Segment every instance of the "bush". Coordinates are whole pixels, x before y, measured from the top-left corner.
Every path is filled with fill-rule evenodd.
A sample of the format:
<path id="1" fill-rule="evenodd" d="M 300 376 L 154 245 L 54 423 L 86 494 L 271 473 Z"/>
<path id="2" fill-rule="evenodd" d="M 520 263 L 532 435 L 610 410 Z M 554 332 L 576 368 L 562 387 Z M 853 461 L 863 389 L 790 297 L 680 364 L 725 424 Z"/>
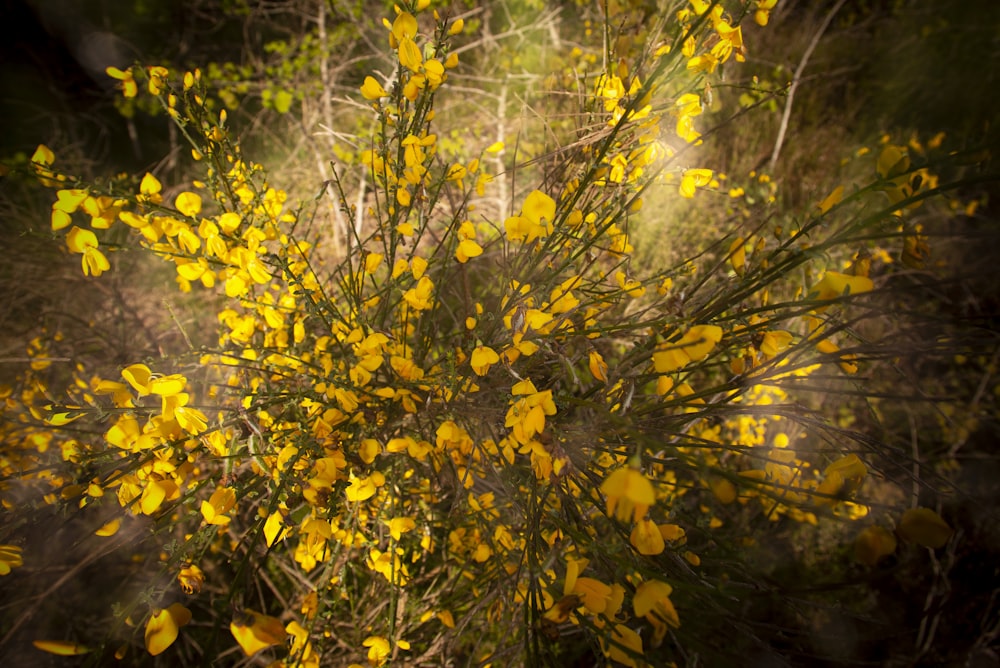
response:
<path id="1" fill-rule="evenodd" d="M 909 544 L 944 550 L 955 531 L 934 509 L 908 506 L 883 466 L 897 451 L 854 428 L 856 396 L 877 406 L 882 390 L 864 374 L 902 355 L 893 338 L 905 322 L 890 322 L 881 312 L 928 255 L 928 231 L 919 218 L 960 185 L 974 154 L 948 153 L 940 138 L 879 146 L 867 185 L 840 185 L 809 211 L 768 217 L 774 186 L 757 173 L 738 184 L 709 168 L 689 166 L 703 108 L 722 67 L 744 59 L 740 19 L 766 23 L 771 1 L 678 5 L 633 41 L 625 38 L 644 16 L 627 11 L 603 17 L 604 66 L 560 89 L 578 107 L 568 123 L 554 118 L 545 131 L 561 143 L 550 159 L 524 162 L 515 144 L 470 140 L 443 151 L 437 126 L 460 125 L 442 106 L 464 22 L 408 5 L 385 22 L 395 70 L 389 82 L 366 76 L 359 88 L 374 122 L 357 156 L 365 182 L 351 185 L 335 167 L 315 198 L 293 205 L 272 174 L 245 153 L 199 70 L 175 73 L 158 66 L 111 70 L 126 96 L 158 101 L 188 142 L 202 175 L 189 186 L 166 187 L 152 174 L 84 181 L 59 172 L 55 152 L 41 145 L 22 172 L 55 192 L 50 224 L 94 279 L 111 270 L 110 251 L 136 246 L 174 266 L 179 289 L 225 295 L 220 309 L 205 312 L 182 353 L 130 361 L 111 372 L 76 365 L 69 374 L 51 373 L 56 336 L 32 339 L 29 364 L 6 392 L 3 503 L 11 519 L 0 555 L 4 571 L 31 568 L 33 552 L 15 538 L 35 522 L 68 520 L 65 544 L 83 546 L 85 556 L 70 577 L 100 563 L 126 575 L 112 588 L 113 614 L 66 618 L 63 633 L 33 636 L 37 648 L 105 664 L 113 656 L 137 663 L 236 662 L 258 653 L 274 665 L 584 665 L 605 660 L 634 666 L 767 655 L 782 648 L 758 620 L 782 604 L 793 654 L 807 646 L 796 634 L 827 619 L 796 619 L 795 600 L 769 584 L 803 561 L 784 553 L 815 541 L 852 546 L 857 561 L 873 569 Z M 637 236 L 674 244 L 651 230 L 665 206 L 707 197 L 732 228 L 716 226 L 641 262 L 631 242 Z M 350 236 L 340 257 L 318 252 L 329 234 L 317 223 L 318 202 L 333 193 Z M 491 217 L 490 190 L 504 180 L 513 193 L 509 216 Z M 728 649 L 713 640 L 721 622 L 733 630 Z M 216 341 L 199 342 L 209 322 L 219 327 Z M 506 159 L 509 173 L 487 170 Z"/>

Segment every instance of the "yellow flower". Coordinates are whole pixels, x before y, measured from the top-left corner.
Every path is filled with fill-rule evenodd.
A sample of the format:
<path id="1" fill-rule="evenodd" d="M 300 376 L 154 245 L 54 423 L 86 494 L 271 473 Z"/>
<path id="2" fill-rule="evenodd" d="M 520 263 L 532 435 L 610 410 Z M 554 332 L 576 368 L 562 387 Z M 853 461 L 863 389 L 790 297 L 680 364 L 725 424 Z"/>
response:
<path id="1" fill-rule="evenodd" d="M 37 649 L 52 654 L 60 656 L 75 656 L 85 654 L 93 651 L 93 649 L 79 644 L 65 641 L 43 640 L 36 640 L 31 642 Z"/>
<path id="2" fill-rule="evenodd" d="M 881 152 L 877 161 L 876 169 L 879 176 L 885 179 L 892 179 L 899 176 L 907 171 L 910 166 L 910 161 L 907 147 L 887 144 Z"/>
<path id="3" fill-rule="evenodd" d="M 175 201 L 175 206 L 177 210 L 186 216 L 193 217 L 197 215 L 201 210 L 202 204 L 202 200 L 200 196 L 195 193 L 185 191 L 179 194 Z"/>
<path id="4" fill-rule="evenodd" d="M 155 176 L 147 172 L 144 176 L 140 184 L 140 201 L 147 201 L 156 204 L 162 202 L 162 194 L 161 196 L 162 185 Z"/>
<path id="5" fill-rule="evenodd" d="M 757 24 L 761 26 L 765 26 L 768 24 L 770 11 L 773 9 L 777 2 L 777 0 L 757 0 L 757 9 L 754 15 L 754 19 Z"/>
<path id="6" fill-rule="evenodd" d="M 831 300 L 845 295 L 865 293 L 872 290 L 874 286 L 872 279 L 862 276 L 855 276 L 831 271 L 827 271 L 819 282 L 810 288 L 808 298 L 823 300 Z"/>
<path id="7" fill-rule="evenodd" d="M 896 538 L 892 533 L 880 526 L 873 525 L 862 530 L 854 541 L 854 555 L 856 560 L 868 566 L 875 566 L 882 557 L 893 554 L 897 546 Z"/>
<path id="8" fill-rule="evenodd" d="M 377 471 L 368 477 L 351 477 L 350 484 L 345 491 L 347 499 L 352 502 L 357 502 L 366 500 L 375 495 L 378 487 L 384 484 L 384 477 Z"/>
<path id="9" fill-rule="evenodd" d="M 857 491 L 867 473 L 867 468 L 856 454 L 850 454 L 830 464 L 824 471 L 824 482 L 817 488 L 817 492 L 831 496 L 847 497 Z M 820 502 L 830 502 L 834 499 L 826 499 Z"/>
<path id="10" fill-rule="evenodd" d="M 186 378 L 179 374 L 171 374 L 164 376 L 159 376 L 150 380 L 148 387 L 149 392 L 163 397 L 173 396 L 183 392 L 186 382 Z"/>
<path id="11" fill-rule="evenodd" d="M 123 378 L 138 392 L 139 396 L 144 396 L 150 393 L 149 385 L 152 378 L 152 372 L 145 364 L 134 364 L 125 368 L 122 372 Z"/>
<path id="12" fill-rule="evenodd" d="M 793 338 L 791 333 L 783 330 L 777 330 L 773 331 L 768 331 L 764 333 L 759 349 L 768 359 L 775 356 L 787 348 Z"/>
<path id="13" fill-rule="evenodd" d="M 235 506 L 236 500 L 235 490 L 227 487 L 223 487 L 215 490 L 208 501 L 201 502 L 201 513 L 204 517 L 206 522 L 211 525 L 227 525 L 232 519 L 225 515 Z"/>
<path id="14" fill-rule="evenodd" d="M 375 274 L 383 259 L 383 254 L 377 253 L 369 253 L 365 256 L 364 265 L 364 272 L 370 275 Z"/>
<path id="15" fill-rule="evenodd" d="M 695 117 L 701 115 L 703 111 L 700 94 L 688 93 L 680 96 L 674 103 L 676 109 L 675 113 L 681 117 Z"/>
<path id="16" fill-rule="evenodd" d="M 197 566 L 193 564 L 189 564 L 181 569 L 178 575 L 178 580 L 183 591 L 187 594 L 194 594 L 201 591 L 205 577 L 203 571 Z"/>
<path id="17" fill-rule="evenodd" d="M 155 95 L 159 95 L 162 91 L 164 87 L 164 81 L 169 75 L 167 68 L 160 66 L 152 66 L 147 68 L 148 78 L 148 89 L 151 94 Z"/>
<path id="18" fill-rule="evenodd" d="M 672 541 L 677 541 L 685 538 L 686 531 L 679 526 L 674 524 L 663 524 L 658 527 L 661 534 L 665 540 Z"/>
<path id="19" fill-rule="evenodd" d="M 136 96 L 138 92 L 138 87 L 130 68 L 123 71 L 115 67 L 108 67 L 105 71 L 107 75 L 120 81 L 119 85 L 125 98 L 132 98 Z"/>
<path id="20" fill-rule="evenodd" d="M 711 183 L 713 175 L 713 171 L 709 169 L 697 168 L 695 169 L 689 169 L 684 172 L 679 189 L 681 196 L 687 198 L 693 198 L 697 188 L 706 186 Z"/>
<path id="21" fill-rule="evenodd" d="M 52 214 L 51 218 L 52 230 L 55 231 L 62 229 L 70 225 L 72 219 L 70 215 L 77 210 L 88 196 L 87 190 L 81 189 L 62 189 L 57 192 L 57 201 L 52 204 Z"/>
<path id="22" fill-rule="evenodd" d="M 581 602 L 591 614 L 600 614 L 605 613 L 612 594 L 612 588 L 604 583 L 593 578 L 585 577 L 577 577 L 570 593 L 579 596 Z"/>
<path id="23" fill-rule="evenodd" d="M 853 374 L 857 372 L 858 367 L 853 361 L 856 356 L 848 354 L 841 354 L 837 362 L 838 364 L 845 373 Z M 819 352 L 828 355 L 833 355 L 840 352 L 840 348 L 834 343 L 828 339 L 824 339 L 817 342 L 816 347 Z"/>
<path id="24" fill-rule="evenodd" d="M 96 236 L 92 231 L 73 226 L 68 233 L 66 239 L 67 246 L 71 252 L 82 254 L 82 268 L 85 275 L 99 276 L 110 268 L 109 262 L 98 248 L 98 241 Z"/>
<path id="25" fill-rule="evenodd" d="M 398 517 L 390 520 L 386 523 L 389 528 L 391 537 L 396 541 L 400 541 L 402 533 L 412 530 L 416 525 L 413 519 L 406 517 Z"/>
<path id="26" fill-rule="evenodd" d="M 414 309 L 419 311 L 428 309 L 432 307 L 431 298 L 434 289 L 434 285 L 430 278 L 426 276 L 421 276 L 415 287 L 404 292 L 403 297 L 406 302 Z"/>
<path id="27" fill-rule="evenodd" d="M 839 185 L 825 198 L 821 202 L 816 205 L 821 214 L 826 214 L 829 210 L 842 201 L 844 190 L 844 185 Z"/>
<path id="28" fill-rule="evenodd" d="M 459 242 L 455 252 L 455 257 L 459 262 L 464 263 L 469 259 L 481 255 L 483 251 L 482 247 L 476 242 L 476 230 L 472 222 L 466 220 L 462 222 L 457 231 Z M 451 172 L 455 172 L 456 167 L 464 171 L 466 169 L 460 165 L 454 165 Z"/>
<path id="29" fill-rule="evenodd" d="M 739 237 L 732 242 L 729 249 L 729 255 L 728 259 L 730 263 L 737 275 L 742 276 L 745 270 L 746 251 L 745 250 L 745 238 Z"/>
<path id="30" fill-rule="evenodd" d="M 405 586 L 409 578 L 407 566 L 401 562 L 399 555 L 404 553 L 401 549 L 397 549 L 394 553 L 389 551 L 383 552 L 377 549 L 372 548 L 366 560 L 367 566 L 374 571 L 381 574 L 388 581 L 401 586 Z"/>
<path id="31" fill-rule="evenodd" d="M 445 67 L 438 59 L 430 59 L 425 62 L 423 66 L 423 74 L 431 90 L 437 89 L 445 79 Z"/>
<path id="32" fill-rule="evenodd" d="M 95 535 L 102 537 L 110 537 L 117 533 L 121 524 L 121 518 L 116 518 L 103 525 L 95 531 Z"/>
<path id="33" fill-rule="evenodd" d="M 81 205 L 81 209 L 86 213 L 91 216 L 91 227 L 94 229 L 108 229 L 117 217 L 121 209 L 120 203 L 116 204 L 116 202 L 113 198 L 106 196 L 102 196 L 98 197 L 88 196 Z"/>
<path id="34" fill-rule="evenodd" d="M 251 610 L 246 610 L 231 622 L 230 629 L 232 634 L 246 655 L 250 656 L 261 650 L 271 646 L 284 643 L 287 637 L 287 633 L 279 619 Z"/>
<path id="35" fill-rule="evenodd" d="M 667 373 L 681 368 L 694 361 L 698 361 L 706 357 L 722 337 L 722 329 L 714 325 L 696 325 L 689 329 L 680 340 L 675 343 L 665 344 L 652 356 L 655 369 L 657 373 Z"/>
<path id="36" fill-rule="evenodd" d="M 532 443 L 535 435 L 545 431 L 546 415 L 556 415 L 557 408 L 552 398 L 552 390 L 547 390 L 539 393 L 529 378 L 514 385 L 511 390 L 512 395 L 520 398 L 513 400 L 505 419 L 505 427 L 511 428 L 516 442 L 529 447 Z"/>
<path id="37" fill-rule="evenodd" d="M 296 659 L 294 665 L 304 667 L 319 667 L 319 662 L 318 657 L 314 654 L 312 646 L 309 640 L 309 631 L 298 622 L 293 619 L 285 628 L 286 632 L 291 636 L 292 640 L 289 656 Z"/>
<path id="38" fill-rule="evenodd" d="M 601 638 L 601 644 L 602 651 L 608 659 L 633 668 L 637 668 L 641 665 L 647 665 L 637 661 L 636 656 L 643 656 L 642 640 L 638 633 L 622 624 L 615 624 L 612 629 L 610 643 Z"/>
<path id="39" fill-rule="evenodd" d="M 533 190 L 525 199 L 522 209 L 522 215 L 536 225 L 542 225 L 543 221 L 550 223 L 555 219 L 556 204 L 554 199 L 538 190 Z"/>
<path id="40" fill-rule="evenodd" d="M 418 25 L 416 18 L 411 14 L 407 12 L 399 12 L 391 27 L 391 36 L 399 43 L 405 38 L 413 38 L 417 35 Z"/>
<path id="41" fill-rule="evenodd" d="M 718 476 L 713 476 L 709 481 L 709 487 L 713 494 L 720 503 L 727 505 L 736 500 L 737 496 L 737 490 L 735 486 L 729 479 Z"/>
<path id="42" fill-rule="evenodd" d="M 388 94 L 383 87 L 377 80 L 370 76 L 366 76 L 363 84 L 360 89 L 363 97 L 368 100 L 376 100 L 387 96 Z"/>
<path id="43" fill-rule="evenodd" d="M 668 626 L 676 628 L 680 626 L 679 617 L 669 597 L 672 590 L 671 586 L 658 580 L 651 580 L 640 585 L 637 589 L 633 599 L 633 606 L 636 615 L 647 619 L 654 626 L 654 631 L 651 645 L 655 647 L 660 645 L 666 633 Z"/>
<path id="44" fill-rule="evenodd" d="M 280 511 L 276 510 L 268 516 L 264 526 L 264 533 L 267 546 L 271 547 L 284 538 L 288 530 L 282 526 L 283 520 Z"/>
<path id="45" fill-rule="evenodd" d="M 647 519 L 643 519 L 636 524 L 630 535 L 630 542 L 637 550 L 640 554 L 647 555 L 656 555 L 662 553 L 665 548 L 665 542 L 658 526 L 651 520 Z"/>
<path id="46" fill-rule="evenodd" d="M 425 272 L 428 267 L 428 261 L 421 257 L 417 256 L 410 261 L 411 271 L 414 279 L 419 280 L 423 278 Z"/>
<path id="47" fill-rule="evenodd" d="M 379 666 L 384 665 L 390 655 L 391 648 L 388 640 L 380 636 L 370 636 L 363 641 L 363 646 L 368 647 L 368 661 L 371 666 Z"/>
<path id="48" fill-rule="evenodd" d="M 596 579 L 578 576 L 589 563 L 588 559 L 567 557 L 566 564 L 566 573 L 563 590 L 564 597 L 563 606 L 569 606 L 572 601 L 571 609 L 582 603 L 592 614 L 614 614 L 617 610 L 614 601 L 616 590 Z M 559 611 L 552 614 L 560 615 Z"/>
<path id="49" fill-rule="evenodd" d="M 627 466 L 616 470 L 604 480 L 600 488 L 607 498 L 607 512 L 622 521 L 640 521 L 655 502 L 655 491 L 652 484 L 638 469 Z"/>
<path id="50" fill-rule="evenodd" d="M 683 115 L 678 117 L 675 129 L 676 134 L 688 143 L 692 143 L 699 139 L 701 135 L 694 127 L 694 120 L 689 116 Z"/>
<path id="51" fill-rule="evenodd" d="M 458 245 L 454 254 L 459 263 L 466 263 L 470 258 L 477 257 L 483 253 L 482 247 L 473 239 L 463 239 Z"/>
<path id="52" fill-rule="evenodd" d="M 49 166 L 54 162 L 55 158 L 54 154 L 50 148 L 43 144 L 40 144 L 36 149 L 30 161 L 34 163 L 45 166 Z"/>
<path id="53" fill-rule="evenodd" d="M 411 203 L 412 199 L 411 195 L 409 191 L 406 187 L 400 187 L 396 189 L 396 200 L 399 205 L 404 207 L 408 207 Z"/>
<path id="54" fill-rule="evenodd" d="M 897 532 L 901 538 L 925 547 L 936 549 L 944 546 L 955 532 L 937 513 L 928 508 L 919 507 L 907 510 L 903 515 L 897 527 Z"/>
<path id="55" fill-rule="evenodd" d="M 533 232 L 535 228 L 530 223 L 526 218 L 519 216 L 513 216 L 507 218 L 504 222 L 505 233 L 508 240 L 517 242 L 524 241 L 530 242 L 537 238 L 538 234 Z"/>
<path id="56" fill-rule="evenodd" d="M 703 54 L 695 56 L 689 59 L 687 63 L 687 69 L 692 72 L 698 72 L 703 71 L 709 73 L 713 73 L 719 64 L 719 59 L 712 53 Z"/>
<path id="57" fill-rule="evenodd" d="M 310 620 L 314 619 L 318 611 L 319 602 L 318 593 L 314 590 L 306 594 L 301 605 L 300 611 L 306 618 Z"/>
<path id="58" fill-rule="evenodd" d="M 726 62 L 730 56 L 734 53 L 737 61 L 742 63 L 745 59 L 745 49 L 740 25 L 734 28 L 726 22 L 721 20 L 716 23 L 714 27 L 720 40 L 712 47 L 711 54 L 721 62 Z"/>
<path id="59" fill-rule="evenodd" d="M 398 56 L 401 64 L 412 72 L 418 72 L 423 62 L 422 54 L 414 42 L 410 37 L 403 37 L 400 41 L 398 49 Z"/>
<path id="60" fill-rule="evenodd" d="M 153 480 L 149 481 L 143 490 L 139 506 L 142 513 L 148 515 L 154 514 L 160 507 L 164 501 L 169 501 L 176 500 L 180 495 L 180 491 L 177 483 L 172 480 Z"/>
<path id="61" fill-rule="evenodd" d="M 618 105 L 620 100 L 625 94 L 625 90 L 624 85 L 620 77 L 613 75 L 601 75 L 598 79 L 595 88 L 595 92 L 597 97 L 602 100 L 606 111 L 613 111 Z"/>
<path id="62" fill-rule="evenodd" d="M 607 379 L 608 365 L 598 351 L 594 350 L 589 352 L 588 361 L 589 369 L 595 380 L 606 383 Z"/>
<path id="63" fill-rule="evenodd" d="M 471 367 L 478 376 L 485 376 L 488 372 L 490 367 L 494 364 L 498 363 L 500 359 L 498 354 L 491 348 L 480 344 L 473 351 L 470 360 Z"/>
<path id="64" fill-rule="evenodd" d="M 177 382 L 173 380 L 174 376 L 155 379 L 150 383 L 150 388 L 153 393 L 161 395 L 161 411 L 163 420 L 168 422 L 174 421 L 185 431 L 193 435 L 198 435 L 207 428 L 207 418 L 204 413 L 197 409 L 186 407 L 190 398 L 187 393 L 177 391 Z M 177 376 L 183 383 L 187 382 L 182 376 Z M 182 383 L 178 386 L 183 387 Z M 165 381 L 161 383 L 157 381 Z"/>
<path id="65" fill-rule="evenodd" d="M 22 552 L 22 548 L 18 546 L 6 544 L 7 545 L 0 545 L 0 576 L 4 576 L 9 574 L 13 568 L 19 567 L 23 566 Z"/>
<path id="66" fill-rule="evenodd" d="M 54 153 L 46 146 L 43 144 L 38 146 L 31 159 L 31 168 L 35 173 L 41 184 L 47 187 L 57 187 L 61 182 L 66 180 L 65 176 L 55 174 L 49 167 L 55 159 Z M 3 173 L 4 167 L 0 166 L 0 173 Z"/>
<path id="67" fill-rule="evenodd" d="M 155 657 L 164 651 L 176 640 L 180 628 L 190 622 L 192 616 L 190 610 L 179 603 L 174 603 L 165 609 L 157 610 L 150 616 L 145 629 L 145 645 L 148 652 Z"/>
<path id="68" fill-rule="evenodd" d="M 632 297 L 640 297 L 645 293 L 645 289 L 640 282 L 633 279 L 627 278 L 624 271 L 617 271 L 615 277 L 617 282 L 622 291 Z"/>

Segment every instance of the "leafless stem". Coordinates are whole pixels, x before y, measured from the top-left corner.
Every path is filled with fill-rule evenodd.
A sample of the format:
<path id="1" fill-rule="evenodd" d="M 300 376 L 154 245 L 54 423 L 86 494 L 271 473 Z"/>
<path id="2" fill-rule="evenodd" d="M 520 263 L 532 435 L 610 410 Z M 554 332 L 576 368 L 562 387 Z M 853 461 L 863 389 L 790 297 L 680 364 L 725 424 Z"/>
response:
<path id="1" fill-rule="evenodd" d="M 776 142 L 769 163 L 769 170 L 773 170 L 781 151 L 790 117 L 794 95 L 802 78 L 802 74 L 814 50 L 835 16 L 847 0 L 838 0 L 817 30 L 801 59 L 794 73 L 788 92 Z"/>

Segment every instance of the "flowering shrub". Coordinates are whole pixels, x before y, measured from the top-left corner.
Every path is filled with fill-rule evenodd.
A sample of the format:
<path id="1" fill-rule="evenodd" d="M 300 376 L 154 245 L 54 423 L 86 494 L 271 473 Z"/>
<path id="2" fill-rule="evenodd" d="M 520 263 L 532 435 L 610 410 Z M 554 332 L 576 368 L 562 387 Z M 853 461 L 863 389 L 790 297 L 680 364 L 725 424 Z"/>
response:
<path id="1" fill-rule="evenodd" d="M 557 176 L 512 182 L 517 191 L 502 221 L 482 213 L 491 188 L 511 175 L 489 170 L 512 146 L 484 142 L 461 159 L 447 158 L 436 132 L 439 96 L 446 96 L 464 21 L 437 14 L 423 1 L 402 5 L 383 23 L 396 68 L 389 81 L 366 75 L 357 95 L 370 108 L 374 127 L 358 157 L 372 190 L 359 199 L 338 173 L 327 183 L 353 227 L 347 254 L 332 261 L 316 252 L 324 233 L 312 226 L 310 202 L 292 203 L 274 175 L 244 153 L 198 70 L 175 73 L 161 66 L 109 70 L 125 96 L 158 99 L 186 138 L 204 175 L 194 183 L 168 188 L 153 174 L 89 184 L 59 171 L 57 153 L 42 145 L 31 159 L 31 174 L 54 194 L 50 225 L 95 281 L 112 268 L 116 246 L 136 245 L 173 266 L 179 290 L 224 294 L 216 344 L 165 361 L 135 360 L 109 376 L 79 366 L 62 388 L 48 381 L 48 340 L 32 340 L 30 369 L 6 393 L 4 440 L 2 499 L 7 513 L 20 512 L 26 501 L 115 510 L 95 531 L 108 542 L 141 526 L 144 549 L 160 554 L 137 595 L 122 601 L 101 636 L 65 640 L 38 638 L 40 649 L 67 654 L 167 656 L 190 638 L 182 657 L 261 653 L 273 665 L 540 664 L 572 651 L 580 637 L 596 656 L 629 666 L 662 665 L 703 641 L 684 626 L 706 610 L 726 608 L 727 586 L 740 578 L 718 546 L 736 549 L 727 522 L 860 520 L 858 560 L 873 565 L 897 548 L 892 532 L 871 520 L 861 492 L 870 473 L 864 444 L 789 395 L 811 381 L 847 385 L 883 349 L 859 332 L 880 280 L 870 270 L 873 253 L 887 272 L 927 255 L 927 240 L 908 214 L 940 189 L 922 146 L 883 145 L 869 185 L 847 192 L 843 186 L 794 221 L 769 220 L 747 203 L 746 222 L 673 266 L 641 266 L 629 230 L 650 215 L 649 198 L 748 197 L 715 170 L 686 163 L 708 130 L 699 125 L 706 93 L 721 70 L 745 59 L 741 20 L 765 25 L 776 2 L 680 3 L 652 31 L 662 42 L 615 46 L 578 98 L 587 138 L 566 144 Z M 900 537 L 933 548 L 947 544 L 952 530 L 933 510 L 900 518 Z M 14 544 L 0 546 L 0 576 L 31 562 Z"/>

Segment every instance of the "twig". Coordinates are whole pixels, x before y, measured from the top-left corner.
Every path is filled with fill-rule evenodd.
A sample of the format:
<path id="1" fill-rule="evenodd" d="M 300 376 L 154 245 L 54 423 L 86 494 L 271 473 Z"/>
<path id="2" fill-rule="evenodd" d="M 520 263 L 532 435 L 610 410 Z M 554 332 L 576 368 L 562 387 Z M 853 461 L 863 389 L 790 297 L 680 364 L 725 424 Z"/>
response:
<path id="1" fill-rule="evenodd" d="M 997 361 L 1000 356 L 1000 347 L 994 353 L 989 363 L 986 365 L 984 373 L 973 397 L 969 404 L 969 415 L 976 415 L 981 400 L 993 375 L 993 371 L 996 367 Z M 953 444 L 949 450 L 949 456 L 953 458 L 960 448 L 968 441 L 968 436 L 966 438 Z"/>
<path id="2" fill-rule="evenodd" d="M 163 303 L 169 313 L 171 318 L 181 333 L 189 349 L 193 351 L 195 348 L 185 329 L 179 320 L 171 304 L 167 299 L 163 299 Z"/>
<path id="3" fill-rule="evenodd" d="M 816 32 L 801 59 L 795 71 L 789 88 L 776 142 L 769 163 L 769 170 L 773 170 L 781 151 L 790 117 L 793 99 L 797 88 L 802 78 L 802 74 L 814 50 L 835 16 L 847 0 L 838 0 Z"/>
<path id="4" fill-rule="evenodd" d="M 920 475 L 919 432 L 911 409 L 907 413 L 909 422 L 910 430 L 912 454 L 912 472 L 913 476 L 912 487 L 911 508 L 915 508 L 919 507 Z"/>
<path id="5" fill-rule="evenodd" d="M 132 541 L 132 536 L 122 538 L 108 546 L 103 550 L 95 550 L 83 558 L 58 579 L 47 589 L 35 598 L 34 602 L 16 619 L 10 628 L 0 641 L 0 648 L 9 642 L 19 628 L 32 617 L 43 602 L 51 600 L 52 596 L 65 584 L 78 576 L 80 572 L 93 562 L 112 553 Z"/>

